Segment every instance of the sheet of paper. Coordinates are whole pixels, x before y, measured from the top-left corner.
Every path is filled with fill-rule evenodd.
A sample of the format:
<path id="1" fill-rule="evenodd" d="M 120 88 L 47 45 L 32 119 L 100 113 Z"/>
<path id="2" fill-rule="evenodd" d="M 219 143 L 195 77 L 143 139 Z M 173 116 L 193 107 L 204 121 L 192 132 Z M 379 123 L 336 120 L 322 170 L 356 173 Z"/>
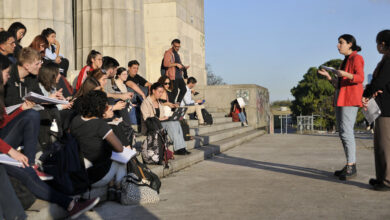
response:
<path id="1" fill-rule="evenodd" d="M 0 163 L 10 165 L 21 167 L 22 167 L 22 163 L 12 158 L 5 154 L 0 154 Z"/>
<path id="2" fill-rule="evenodd" d="M 23 104 L 18 104 L 14 105 L 6 107 L 6 113 L 9 115 L 10 114 L 22 105 Z"/>
<path id="3" fill-rule="evenodd" d="M 370 99 L 368 103 L 367 110 L 364 110 L 362 111 L 366 119 L 370 124 L 372 123 L 380 116 L 381 112 L 381 111 L 375 100 L 376 99 Z"/>
<path id="4" fill-rule="evenodd" d="M 69 104 L 69 102 L 65 100 L 60 100 L 48 97 L 41 95 L 38 94 L 33 92 L 30 92 L 22 99 L 31 101 L 37 104 Z"/>
<path id="5" fill-rule="evenodd" d="M 123 152 L 117 153 L 119 152 L 112 152 L 111 160 L 112 160 L 116 161 L 120 163 L 124 163 L 124 164 L 128 162 L 131 158 L 135 156 L 137 152 L 136 151 L 136 150 L 131 149 L 124 147 Z"/>

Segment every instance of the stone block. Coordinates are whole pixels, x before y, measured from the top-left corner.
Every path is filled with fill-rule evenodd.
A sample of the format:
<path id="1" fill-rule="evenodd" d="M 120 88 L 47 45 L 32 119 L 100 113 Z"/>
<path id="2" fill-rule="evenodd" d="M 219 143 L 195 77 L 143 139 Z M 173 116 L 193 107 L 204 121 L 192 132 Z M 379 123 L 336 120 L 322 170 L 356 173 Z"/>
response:
<path id="1" fill-rule="evenodd" d="M 44 1 L 39 1 L 37 2 L 39 11 L 38 16 L 39 19 L 53 19 L 53 16 L 57 14 L 52 13 L 54 12 L 52 11 L 59 10 L 54 8 L 53 0 L 46 0 Z M 62 6 L 61 8 L 63 9 Z"/>
<path id="2" fill-rule="evenodd" d="M 102 11 L 102 18 L 101 16 L 102 21 L 102 25 L 97 27 L 97 29 L 100 29 L 102 33 L 102 42 L 104 46 L 113 46 L 115 45 L 114 38 L 114 25 L 115 27 L 114 20 L 114 16 L 115 10 L 113 9 L 106 9 Z"/>
<path id="3" fill-rule="evenodd" d="M 65 21 L 65 12 L 67 9 L 68 3 L 67 5 L 67 0 L 53 0 L 53 6 L 52 10 L 54 20 L 59 21 Z"/>
<path id="4" fill-rule="evenodd" d="M 21 4 L 21 17 L 24 18 L 38 18 L 39 16 L 40 11 L 38 7 L 38 0 L 29 0 L 27 1 L 23 1 L 23 4 Z"/>

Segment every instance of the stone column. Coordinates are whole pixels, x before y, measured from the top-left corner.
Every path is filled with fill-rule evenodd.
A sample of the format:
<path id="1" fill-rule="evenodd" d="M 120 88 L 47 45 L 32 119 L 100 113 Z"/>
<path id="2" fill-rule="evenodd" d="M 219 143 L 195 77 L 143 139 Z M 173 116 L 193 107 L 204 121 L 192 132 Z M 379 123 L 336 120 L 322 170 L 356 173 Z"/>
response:
<path id="1" fill-rule="evenodd" d="M 27 30 L 26 36 L 22 39 L 21 43 L 24 47 L 29 46 L 35 36 L 40 34 L 43 29 L 50 27 L 56 31 L 57 40 L 59 41 L 61 46 L 60 53 L 69 59 L 70 65 L 69 69 L 72 70 L 75 66 L 74 56 L 73 25 L 72 0 L 0 0 L 0 26 L 7 30 L 8 28 L 13 22 L 18 21 L 22 23 L 26 26 Z"/>
<path id="2" fill-rule="evenodd" d="M 77 68 L 80 68 L 85 65 L 87 56 L 90 50 L 94 49 L 100 52 L 105 56 L 111 56 L 117 59 L 120 65 L 127 68 L 128 61 L 135 59 L 141 63 L 140 67 L 139 74 L 145 76 L 145 63 L 143 19 L 143 7 L 142 0 L 78 0 L 76 7 L 76 18 L 77 22 L 76 26 Z"/>

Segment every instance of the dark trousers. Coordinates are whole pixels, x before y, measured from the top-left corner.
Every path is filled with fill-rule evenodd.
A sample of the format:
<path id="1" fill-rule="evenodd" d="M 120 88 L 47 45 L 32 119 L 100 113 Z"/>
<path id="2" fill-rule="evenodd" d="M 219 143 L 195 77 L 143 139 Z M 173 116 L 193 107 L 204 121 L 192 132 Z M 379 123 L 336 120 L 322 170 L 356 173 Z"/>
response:
<path id="1" fill-rule="evenodd" d="M 176 103 L 181 103 L 181 102 L 183 99 L 187 89 L 186 90 L 186 85 L 183 78 L 181 77 L 179 78 L 175 78 L 177 79 L 173 80 L 173 85 L 172 96 L 170 97 L 176 97 L 177 96 L 177 100 L 170 100 L 171 103 Z M 180 94 L 178 96 L 177 95 L 178 93 Z"/>
<path id="2" fill-rule="evenodd" d="M 0 165 L 0 219 L 12 220 L 15 219 L 26 219 L 26 216 L 27 217 L 21 204 L 15 193 L 15 192 L 10 182 L 7 174 L 6 171 L 2 165 Z"/>
<path id="3" fill-rule="evenodd" d="M 69 67 L 69 63 L 68 59 L 61 57 L 61 62 L 59 63 L 60 69 L 60 74 L 64 76 L 65 77 L 67 77 L 67 72 Z"/>
<path id="4" fill-rule="evenodd" d="M 2 139 L 16 150 L 20 146 L 24 146 L 23 152 L 29 160 L 29 164 L 35 164 L 35 159 L 36 149 L 38 141 L 38 137 L 40 126 L 40 115 L 38 111 L 32 110 L 27 110 L 22 112 L 12 120 L 3 128 L 0 131 L 0 138 Z"/>
<path id="5" fill-rule="evenodd" d="M 390 129 L 390 117 L 378 117 L 375 122 L 374 137 L 374 150 L 375 160 L 376 176 L 377 180 L 383 182 L 385 185 L 390 186 Z"/>
<path id="6" fill-rule="evenodd" d="M 57 204 L 67 210 L 70 203 L 73 199 L 63 194 L 58 192 L 42 181 L 31 167 L 23 168 L 18 167 L 14 166 L 4 165 L 9 175 L 17 179 L 33 194 L 38 198 L 53 203 Z"/>

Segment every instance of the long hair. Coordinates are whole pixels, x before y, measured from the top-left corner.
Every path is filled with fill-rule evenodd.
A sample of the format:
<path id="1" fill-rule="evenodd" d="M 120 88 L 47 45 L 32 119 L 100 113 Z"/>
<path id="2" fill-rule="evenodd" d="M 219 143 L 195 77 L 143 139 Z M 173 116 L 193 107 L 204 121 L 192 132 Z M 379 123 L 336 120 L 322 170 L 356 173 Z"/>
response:
<path id="1" fill-rule="evenodd" d="M 43 44 L 45 49 L 48 48 L 49 46 L 48 40 L 43 36 L 41 35 L 37 35 L 33 40 L 31 44 L 30 43 L 29 47 L 34 49 L 40 53 L 41 57 L 44 57 L 45 55 L 45 50 L 44 51 L 40 51 L 40 45 Z"/>
<path id="2" fill-rule="evenodd" d="M 50 92 L 52 89 L 56 87 L 56 79 L 59 73 L 59 66 L 58 64 L 53 62 L 49 62 L 41 67 L 39 71 L 38 77 L 38 81 L 42 84 L 46 91 Z"/>
<path id="3" fill-rule="evenodd" d="M 92 59 L 95 59 L 97 55 L 101 55 L 101 53 L 95 50 L 91 50 L 89 54 L 88 55 L 87 60 L 86 62 L 88 66 L 92 66 Z"/>
<path id="4" fill-rule="evenodd" d="M 89 92 L 93 90 L 95 90 L 96 87 L 100 86 L 100 84 L 95 78 L 91 77 L 87 77 L 85 81 L 83 83 L 81 87 L 77 92 L 74 97 L 74 98 L 78 98 L 83 96 L 87 94 Z"/>
<path id="5" fill-rule="evenodd" d="M 0 81 L 0 122 L 4 120 L 5 108 L 4 95 L 5 95 L 4 91 L 3 78 L 3 70 L 7 69 L 10 65 L 11 64 L 8 58 L 2 55 L 0 55 L 0 74 L 1 72 Z"/>
<path id="6" fill-rule="evenodd" d="M 169 89 L 171 92 L 173 88 L 173 84 L 171 80 L 165 75 L 164 75 L 160 77 L 157 82 L 161 84 L 162 86 L 163 84 L 164 86 L 166 79 L 169 79 L 170 82 L 168 90 Z"/>
<path id="7" fill-rule="evenodd" d="M 12 23 L 8 29 L 8 33 L 9 31 L 14 37 L 17 42 L 18 43 L 20 44 L 21 39 L 18 40 L 17 37 L 17 33 L 20 29 L 24 29 L 25 31 L 24 35 L 26 35 L 27 30 L 25 26 L 26 25 L 24 25 L 20 22 L 15 22 L 13 23 Z"/>
<path id="8" fill-rule="evenodd" d="M 354 51 L 359 51 L 357 52 L 361 51 L 361 47 L 357 45 L 357 43 L 355 37 L 349 34 L 345 34 L 341 35 L 338 39 L 343 39 L 348 43 L 352 43 L 351 50 Z"/>

